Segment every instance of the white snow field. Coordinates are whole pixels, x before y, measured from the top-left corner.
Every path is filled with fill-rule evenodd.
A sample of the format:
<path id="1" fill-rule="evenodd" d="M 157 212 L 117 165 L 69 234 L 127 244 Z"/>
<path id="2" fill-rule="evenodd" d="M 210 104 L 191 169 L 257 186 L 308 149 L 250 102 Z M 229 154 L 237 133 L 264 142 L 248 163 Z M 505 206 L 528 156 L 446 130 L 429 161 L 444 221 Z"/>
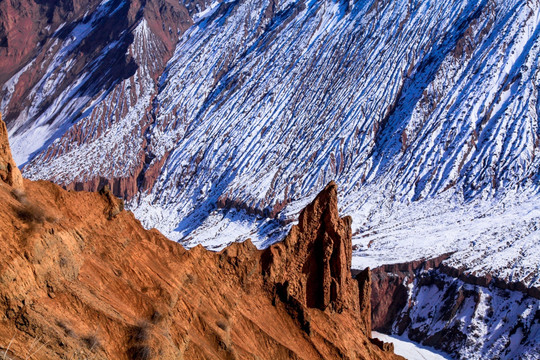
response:
<path id="1" fill-rule="evenodd" d="M 405 338 L 393 335 L 388 335 L 376 332 L 372 332 L 372 336 L 385 342 L 390 342 L 394 344 L 394 350 L 395 354 L 400 355 L 404 357 L 409 360 L 447 360 L 451 359 L 449 356 L 437 351 L 421 345 L 415 343 Z"/>

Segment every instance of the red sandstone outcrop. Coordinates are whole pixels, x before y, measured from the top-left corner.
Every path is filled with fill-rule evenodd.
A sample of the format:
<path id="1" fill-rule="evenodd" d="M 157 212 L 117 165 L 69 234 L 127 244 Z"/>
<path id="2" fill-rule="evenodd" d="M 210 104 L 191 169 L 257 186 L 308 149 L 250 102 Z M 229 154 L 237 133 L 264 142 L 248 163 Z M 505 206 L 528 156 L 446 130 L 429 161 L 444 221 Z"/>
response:
<path id="1" fill-rule="evenodd" d="M 510 282 L 494 277 L 488 274 L 478 276 L 467 272 L 463 269 L 458 269 L 443 263 L 452 255 L 448 253 L 434 258 L 403 263 L 386 265 L 381 266 L 372 270 L 372 289 L 371 293 L 372 315 L 372 329 L 384 332 L 389 332 L 398 315 L 407 304 L 408 294 L 408 286 L 413 282 L 419 271 L 435 269 L 439 272 L 468 284 L 486 287 L 492 286 L 504 290 L 517 291 L 533 298 L 540 299 L 540 289 L 533 286 L 529 287 L 521 282 Z M 353 271 L 353 275 L 357 275 L 358 271 Z"/>
<path id="2" fill-rule="evenodd" d="M 371 318 L 372 310 L 371 304 L 372 284 L 372 274 L 370 268 L 366 268 L 366 269 L 357 274 L 355 277 L 359 285 L 359 307 L 360 307 L 359 311 L 365 328 L 369 330 L 369 334 L 371 337 L 372 321 L 372 316 Z"/>
<path id="3" fill-rule="evenodd" d="M 372 290 L 371 294 L 372 314 L 372 328 L 378 331 L 389 332 L 400 311 L 407 305 L 408 295 L 408 286 L 414 279 L 416 271 L 420 269 L 426 270 L 439 267 L 442 262 L 450 256 L 450 254 L 445 254 L 436 258 L 425 260 L 418 260 L 413 262 L 385 265 L 372 270 Z"/>
<path id="4" fill-rule="evenodd" d="M 67 191 L 49 182 L 24 180 L 25 192 L 17 191 L 5 180 L 0 182 L 0 241 L 3 250 L 0 254 L 0 353 L 12 359 L 54 359 L 67 358 L 128 359 L 394 359 L 401 358 L 372 343 L 362 319 L 370 313 L 361 313 L 357 285 L 349 273 L 351 257 L 350 218 L 339 219 L 335 184 L 329 185 L 302 214 L 299 224 L 283 242 L 263 251 L 258 251 L 251 242 L 235 243 L 218 253 L 208 251 L 199 246 L 189 251 L 167 239 L 156 230 L 146 231 L 130 212 L 123 211 L 121 202 L 106 189 L 100 193 Z"/>
<path id="5" fill-rule="evenodd" d="M 0 179 L 4 182 L 17 189 L 23 189 L 23 179 L 20 171 L 13 160 L 11 152 L 8 141 L 8 134 L 7 129 L 5 124 L 2 120 L 2 116 L 0 113 Z"/>
<path id="6" fill-rule="evenodd" d="M 333 181 L 317 196 L 318 197 L 301 212 L 298 225 L 294 225 L 284 241 L 273 246 L 264 252 L 265 264 L 263 268 L 270 282 L 282 287 L 287 297 L 294 297 L 301 305 L 311 308 L 318 308 L 322 310 L 329 308 L 334 311 L 341 312 L 346 309 L 358 311 L 358 290 L 357 285 L 352 279 L 350 271 L 352 255 L 351 226 L 351 217 L 340 218 L 338 214 L 337 201 L 337 185 Z"/>

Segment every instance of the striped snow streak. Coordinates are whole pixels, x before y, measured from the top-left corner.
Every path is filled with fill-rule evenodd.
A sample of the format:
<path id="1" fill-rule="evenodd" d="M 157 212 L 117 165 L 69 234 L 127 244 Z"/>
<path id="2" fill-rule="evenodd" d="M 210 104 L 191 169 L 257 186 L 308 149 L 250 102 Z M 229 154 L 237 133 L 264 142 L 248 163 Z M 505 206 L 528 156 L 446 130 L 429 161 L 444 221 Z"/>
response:
<path id="1" fill-rule="evenodd" d="M 31 125 L 19 123 L 11 129 L 15 154 L 32 158 L 24 170 L 28 177 L 53 179 L 65 184 L 93 177 L 111 178 L 132 175 L 154 159 L 167 159 L 152 190 L 137 195 L 129 204 L 148 227 L 157 227 L 173 239 L 218 248 L 231 239 L 254 237 L 262 247 L 279 238 L 281 222 L 267 219 L 278 212 L 278 221 L 296 218 L 297 213 L 330 179 L 339 182 L 344 212 L 354 215 L 355 263 L 357 267 L 457 251 L 456 261 L 477 271 L 489 271 L 536 285 L 540 280 L 532 275 L 540 262 L 536 245 L 539 237 L 537 199 L 539 158 L 538 97 L 539 84 L 540 8 L 539 0 L 357 1 L 293 1 L 246 0 L 215 3 L 194 17 L 196 23 L 183 34 L 157 85 L 153 80 L 163 48 L 144 20 L 129 32 L 135 37 L 128 50 L 138 65 L 134 75 L 86 99 L 82 84 L 92 84 L 92 63 Z M 49 95 L 70 64 L 66 51 L 89 32 L 89 22 L 73 29 L 71 40 L 58 45 L 50 62 L 51 72 L 36 87 L 36 104 L 21 115 L 32 114 L 46 103 L 39 90 Z M 506 262 L 483 260 L 497 248 L 521 267 L 512 273 L 505 271 Z M 218 203 L 251 213 L 216 211 Z M 6 83 L 6 88 L 14 87 L 20 73 Z M 113 42 L 103 52 L 115 50 Z M 478 250 L 480 258 L 469 254 Z"/>
<path id="2" fill-rule="evenodd" d="M 151 146 L 157 155 L 172 151 L 156 189 L 146 199 L 178 214 L 165 228 L 171 229 L 201 203 L 212 205 L 224 194 L 260 211 L 271 210 L 277 202 L 300 200 L 310 196 L 331 179 L 337 179 L 348 197 L 371 184 L 385 184 L 384 191 L 392 193 L 397 201 L 406 202 L 436 197 L 448 188 L 469 198 L 490 197 L 509 188 L 535 183 L 537 151 L 538 2 L 507 1 L 373 2 L 352 4 L 327 1 L 277 3 L 270 17 L 265 11 L 273 5 L 267 1 L 253 0 L 221 4 L 183 36 L 161 82 L 158 99 L 157 123 L 152 132 Z"/>

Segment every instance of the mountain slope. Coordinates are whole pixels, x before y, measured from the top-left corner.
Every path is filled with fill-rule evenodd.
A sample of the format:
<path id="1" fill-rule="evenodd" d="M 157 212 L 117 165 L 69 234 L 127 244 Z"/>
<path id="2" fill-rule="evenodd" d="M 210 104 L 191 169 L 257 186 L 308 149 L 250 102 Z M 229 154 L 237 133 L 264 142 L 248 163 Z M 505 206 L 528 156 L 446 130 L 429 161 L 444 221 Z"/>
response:
<path id="1" fill-rule="evenodd" d="M 4 315 L 0 320 L 0 348 L 4 357 L 11 359 L 35 358 L 162 359 L 272 359 L 281 358 L 304 359 L 402 359 L 370 342 L 369 308 L 361 307 L 357 283 L 350 275 L 351 249 L 350 218 L 340 219 L 337 212 L 337 187 L 333 183 L 302 213 L 299 226 L 294 228 L 284 242 L 260 252 L 249 242 L 237 243 L 218 253 L 210 252 L 200 247 L 187 251 L 180 245 L 168 240 L 156 230 L 145 230 L 131 213 L 124 211 L 122 202 L 105 189 L 99 193 L 69 192 L 49 182 L 25 180 L 19 188 L 0 180 L 0 239 L 4 250 L 0 256 L 0 311 Z M 9 158 L 6 132 L 0 132 L 0 159 Z M 369 301 L 369 278 L 359 283 L 365 300 Z M 325 254 L 309 250 L 321 247 Z"/>
<path id="2" fill-rule="evenodd" d="M 241 1 L 208 3 L 153 1 L 103 1 L 83 15 L 75 4 L 44 5 L 51 15 L 49 33 L 41 33 L 34 57 L 15 74 L 8 67 L 1 95 L 18 163 L 25 163 L 24 174 L 32 179 L 49 179 L 72 189 L 96 190 L 107 183 L 116 195 L 124 197 L 146 226 L 157 226 L 173 239 L 220 249 L 228 239 L 252 237 L 258 246 L 266 246 L 284 235 L 283 226 L 332 178 L 342 185 L 344 207 L 354 218 L 355 267 L 373 266 L 454 252 L 453 265 L 538 287 L 539 242 L 538 167 L 539 1 L 459 1 L 423 2 Z M 31 56 L 12 49 L 18 42 L 11 40 L 4 44 L 18 60 Z M 484 260 L 497 255 L 497 262 Z"/>
<path id="3" fill-rule="evenodd" d="M 72 175 L 83 177 L 87 188 L 95 190 L 104 179 L 118 179 L 115 184 L 115 192 L 127 198 L 137 191 L 137 177 L 144 167 L 145 131 L 153 120 L 148 112 L 155 92 L 157 78 L 162 72 L 174 49 L 178 35 L 193 23 L 188 10 L 184 5 L 169 0 L 137 1 L 110 0 L 90 3 L 82 7 L 69 1 L 42 4 L 53 14 L 66 12 L 71 15 L 67 19 L 54 16 L 48 22 L 40 41 L 28 56 L 34 56 L 1 86 L 2 108 L 9 127 L 16 161 L 20 165 L 39 154 L 45 159 L 53 159 L 69 154 L 77 147 L 84 151 L 85 169 L 78 166 Z M 36 21 L 35 27 L 41 27 L 41 17 L 27 19 L 26 7 L 36 5 L 40 14 L 45 11 L 36 4 L 21 1 L 18 13 L 7 4 L 2 5 L 29 22 Z M 20 37 L 32 40 L 36 31 L 21 32 Z M 17 54 L 17 49 L 8 41 L 5 52 Z M 92 172 L 93 167 L 99 169 L 99 177 Z M 6 36 L 10 36 L 16 31 L 7 29 Z M 9 25 L 9 16 L 3 22 Z"/>
<path id="4" fill-rule="evenodd" d="M 8 127 L 14 142 L 14 154 L 26 177 L 52 180 L 70 189 L 96 190 L 107 183 L 116 195 L 122 196 L 147 228 L 156 226 L 169 237 L 193 248 L 197 243 L 218 251 L 232 241 L 250 238 L 262 249 L 283 238 L 300 212 L 331 179 L 339 181 L 342 211 L 352 215 L 353 268 L 399 263 L 451 254 L 443 264 L 458 270 L 461 277 L 486 280 L 483 285 L 514 284 L 523 293 L 537 294 L 540 287 L 540 197 L 538 193 L 538 118 L 540 1 L 536 0 L 348 1 L 315 0 L 311 1 L 240 0 L 223 2 L 113 1 L 93 2 L 88 14 L 65 15 L 62 9 L 52 11 L 50 32 L 41 36 L 35 50 L 17 57 L 21 64 L 1 75 L 2 109 L 8 113 Z M 484 346 L 466 327 L 464 333 L 473 348 Z M 0 28 L 0 46 L 14 44 Z M 408 296 L 422 294 L 421 289 L 409 288 Z"/>
<path id="5" fill-rule="evenodd" d="M 540 355 L 540 288 L 528 288 L 521 283 L 512 283 L 486 277 L 465 274 L 461 269 L 450 266 L 444 263 L 449 254 L 437 258 L 382 266 L 372 270 L 372 330 L 395 334 L 441 350 L 448 354 L 454 359 L 472 360 L 493 359 L 538 359 Z"/>
<path id="6" fill-rule="evenodd" d="M 4 84 L 2 108 L 6 108 L 18 163 L 27 162 L 23 172 L 32 179 L 49 179 L 70 188 L 94 190 L 106 184 L 126 200 L 146 226 L 157 226 L 172 239 L 219 248 L 227 239 L 252 237 L 262 247 L 280 238 L 283 226 L 332 178 L 341 183 L 344 207 L 354 217 L 355 267 L 372 266 L 453 252 L 453 264 L 538 286 L 538 245 L 538 163 L 539 1 L 376 1 L 360 2 L 251 0 L 216 3 L 188 3 L 176 6 L 162 2 L 103 2 L 91 15 L 92 21 L 78 21 L 49 57 L 52 44 L 40 48 L 50 70 L 34 76 L 36 85 L 16 98 L 9 89 L 26 88 L 22 79 L 41 63 L 38 57 Z M 113 11 L 118 35 L 96 47 L 91 64 L 78 66 L 77 48 L 103 28 L 102 19 Z M 127 54 L 112 79 L 96 70 L 109 66 L 108 54 Z M 502 254 L 496 262 L 486 261 L 496 250 Z M 509 272 L 508 262 L 519 265 Z M 154 25 L 163 20 L 161 30 Z"/>

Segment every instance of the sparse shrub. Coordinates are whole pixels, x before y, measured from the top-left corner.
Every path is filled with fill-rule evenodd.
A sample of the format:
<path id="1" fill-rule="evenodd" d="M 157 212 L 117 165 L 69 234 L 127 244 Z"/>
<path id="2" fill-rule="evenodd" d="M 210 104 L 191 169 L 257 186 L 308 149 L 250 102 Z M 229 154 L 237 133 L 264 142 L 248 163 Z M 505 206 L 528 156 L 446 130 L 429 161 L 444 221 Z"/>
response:
<path id="1" fill-rule="evenodd" d="M 46 216 L 44 212 L 40 207 L 35 204 L 27 202 L 21 202 L 22 206 L 16 209 L 17 215 L 20 219 L 28 223 L 42 224 L 46 220 Z"/>
<path id="2" fill-rule="evenodd" d="M 183 283 L 185 285 L 190 285 L 194 283 L 195 281 L 195 276 L 189 273 L 187 275 L 186 273 Z"/>
<path id="3" fill-rule="evenodd" d="M 67 258 L 66 258 L 62 256 L 61 258 L 60 256 L 59 263 L 60 267 L 66 267 L 68 266 L 68 262 Z"/>
<path id="4" fill-rule="evenodd" d="M 18 200 L 21 205 L 20 207 L 15 207 L 14 209 L 18 217 L 22 220 L 28 223 L 33 224 L 42 224 L 46 221 L 51 222 L 57 221 L 57 219 L 47 216 L 45 212 L 38 204 L 34 203 L 29 200 L 24 192 L 20 190 L 13 190 L 12 193 L 13 197 Z"/>
<path id="5" fill-rule="evenodd" d="M 130 359 L 135 360 L 150 360 L 152 357 L 152 351 L 150 347 L 145 345 L 136 345 L 131 347 L 128 351 L 128 355 Z"/>
<path id="6" fill-rule="evenodd" d="M 95 334 L 91 334 L 91 335 L 86 336 L 81 339 L 89 349 L 90 350 L 92 351 L 94 349 L 101 346 L 99 340 Z"/>
<path id="7" fill-rule="evenodd" d="M 142 343 L 148 341 L 149 337 L 149 325 L 148 323 L 144 321 L 140 321 L 137 325 L 132 328 L 132 338 L 134 342 L 138 343 Z"/>
<path id="8" fill-rule="evenodd" d="M 26 200 L 26 195 L 24 191 L 19 189 L 13 189 L 11 193 L 12 195 L 17 201 L 22 202 Z"/>
<path id="9" fill-rule="evenodd" d="M 72 337 L 76 337 L 76 335 L 74 332 L 64 321 L 58 320 L 56 323 L 58 327 L 60 327 L 64 332 L 66 336 Z"/>
<path id="10" fill-rule="evenodd" d="M 154 310 L 151 316 L 150 315 L 150 320 L 152 324 L 157 324 L 162 321 L 164 317 L 162 313 L 157 310 Z"/>

